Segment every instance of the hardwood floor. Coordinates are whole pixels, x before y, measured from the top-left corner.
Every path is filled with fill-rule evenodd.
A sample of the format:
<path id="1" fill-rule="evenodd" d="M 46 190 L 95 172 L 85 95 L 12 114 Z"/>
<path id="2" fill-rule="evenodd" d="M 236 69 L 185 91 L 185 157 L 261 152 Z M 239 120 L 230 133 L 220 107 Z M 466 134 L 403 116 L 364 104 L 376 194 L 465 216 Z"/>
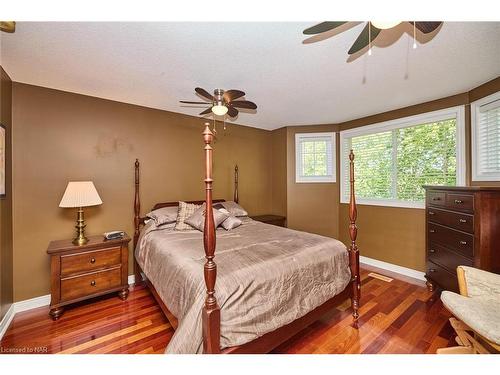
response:
<path id="1" fill-rule="evenodd" d="M 368 275 L 373 269 L 365 267 L 361 271 L 362 285 L 362 296 L 358 331 L 352 327 L 352 320 L 348 301 L 274 350 L 273 353 L 435 353 L 436 349 L 454 344 L 454 333 L 448 322 L 450 314 L 441 304 L 438 293 L 431 293 L 423 286 L 399 279 L 387 282 Z M 104 297 L 68 308 L 62 318 L 55 323 L 49 318 L 47 306 L 17 314 L 0 343 L 0 353 L 20 351 L 26 353 L 162 353 L 174 332 L 150 293 L 146 288 L 140 286 L 132 289 L 127 301 L 123 302 L 115 296 Z M 378 273 L 393 277 L 386 272 L 377 269 Z"/>

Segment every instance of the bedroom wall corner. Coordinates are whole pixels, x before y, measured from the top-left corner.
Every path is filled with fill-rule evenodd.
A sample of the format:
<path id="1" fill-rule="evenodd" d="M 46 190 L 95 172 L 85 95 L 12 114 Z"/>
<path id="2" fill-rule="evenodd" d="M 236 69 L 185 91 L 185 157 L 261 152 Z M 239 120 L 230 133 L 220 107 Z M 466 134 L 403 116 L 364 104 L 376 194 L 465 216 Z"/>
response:
<path id="1" fill-rule="evenodd" d="M 287 216 L 287 129 L 284 127 L 271 131 L 272 153 L 272 163 L 271 167 L 272 173 L 272 209 L 271 213 L 276 215 Z"/>
<path id="2" fill-rule="evenodd" d="M 338 125 L 330 124 L 326 125 L 312 125 L 287 127 L 287 147 L 286 151 L 287 159 L 287 223 L 289 228 L 318 234 L 334 238 L 338 238 L 339 228 L 339 195 L 338 172 L 337 175 L 337 182 L 333 183 L 295 183 L 295 133 L 328 132 L 338 132 Z"/>
<path id="3" fill-rule="evenodd" d="M 0 198 L 0 321 L 9 309 L 13 302 L 13 244 L 12 223 L 13 219 L 12 214 L 12 116 L 12 81 L 7 73 L 0 65 L 0 74 L 1 78 L 0 91 L 0 121 L 5 127 L 5 192 L 6 194 L 4 198 Z"/>

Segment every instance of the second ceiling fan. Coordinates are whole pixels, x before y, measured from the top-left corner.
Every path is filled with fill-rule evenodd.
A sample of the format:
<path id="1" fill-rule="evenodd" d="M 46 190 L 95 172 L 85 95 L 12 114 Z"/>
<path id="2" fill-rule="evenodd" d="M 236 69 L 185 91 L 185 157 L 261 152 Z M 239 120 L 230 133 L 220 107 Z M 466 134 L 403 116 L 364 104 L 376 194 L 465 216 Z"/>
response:
<path id="1" fill-rule="evenodd" d="M 400 21 L 394 22 L 378 22 L 375 21 L 371 22 L 367 22 L 365 26 L 351 47 L 348 52 L 349 55 L 353 55 L 371 44 L 382 31 L 395 27 L 401 23 Z M 302 32 L 306 35 L 314 35 L 333 30 L 348 23 L 347 21 L 326 21 L 306 29 Z M 421 21 L 406 21 L 425 35 L 434 31 L 444 22 L 436 21 L 431 21 L 427 22 Z"/>
<path id="2" fill-rule="evenodd" d="M 213 95 L 204 89 L 196 86 L 195 92 L 208 101 L 203 102 L 185 101 L 181 100 L 180 102 L 184 104 L 211 104 L 208 108 L 201 112 L 200 115 L 204 115 L 211 112 L 219 116 L 224 116 L 225 114 L 233 118 L 237 116 L 239 112 L 237 108 L 249 109 L 253 110 L 257 109 L 257 105 L 251 101 L 243 100 L 235 100 L 244 96 L 245 96 L 245 92 L 233 89 L 225 91 L 221 89 L 215 89 Z"/>

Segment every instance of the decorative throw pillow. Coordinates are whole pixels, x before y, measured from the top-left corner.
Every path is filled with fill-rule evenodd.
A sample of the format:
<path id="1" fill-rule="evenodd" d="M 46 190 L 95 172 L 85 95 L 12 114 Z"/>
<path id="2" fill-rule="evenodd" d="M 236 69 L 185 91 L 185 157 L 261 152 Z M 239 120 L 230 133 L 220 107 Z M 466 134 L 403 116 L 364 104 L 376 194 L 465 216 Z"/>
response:
<path id="1" fill-rule="evenodd" d="M 172 223 L 176 222 L 178 210 L 178 207 L 172 206 L 174 207 L 166 207 L 151 211 L 146 216 L 151 219 L 155 222 L 156 226 L 159 226 L 165 224 Z"/>
<path id="2" fill-rule="evenodd" d="M 221 226 L 226 230 L 231 230 L 241 225 L 242 224 L 242 220 L 230 214 L 226 209 L 222 208 L 221 208 L 217 210 L 228 215 L 228 218 L 222 222 Z"/>
<path id="3" fill-rule="evenodd" d="M 248 212 L 241 207 L 240 205 L 233 201 L 225 201 L 227 202 L 222 202 L 220 203 L 224 208 L 230 212 L 230 214 L 237 217 L 248 216 Z"/>
<path id="4" fill-rule="evenodd" d="M 204 231 L 205 218 L 206 208 L 205 202 L 201 207 L 196 210 L 190 217 L 185 220 L 185 223 L 189 224 L 192 227 L 202 232 Z M 222 223 L 226 221 L 229 217 L 229 213 L 225 213 L 217 209 L 213 209 L 214 223 L 216 228 Z"/>
<path id="5" fill-rule="evenodd" d="M 179 201 L 178 211 L 177 214 L 176 223 L 174 229 L 179 231 L 188 230 L 194 229 L 188 224 L 184 221 L 191 216 L 197 209 L 201 207 L 201 205 L 192 204 L 181 201 Z"/>

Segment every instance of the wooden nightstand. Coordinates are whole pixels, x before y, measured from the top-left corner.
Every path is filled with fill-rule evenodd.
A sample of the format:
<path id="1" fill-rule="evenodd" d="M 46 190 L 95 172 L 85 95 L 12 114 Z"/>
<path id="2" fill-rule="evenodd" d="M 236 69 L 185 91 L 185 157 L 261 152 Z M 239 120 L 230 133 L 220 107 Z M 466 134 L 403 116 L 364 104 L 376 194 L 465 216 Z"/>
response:
<path id="1" fill-rule="evenodd" d="M 56 321 L 62 314 L 66 305 L 113 292 L 118 292 L 119 297 L 124 301 L 128 296 L 128 244 L 131 240 L 126 234 L 123 239 L 107 240 L 100 236 L 90 236 L 87 244 L 80 246 L 72 244 L 72 240 L 60 240 L 50 242 L 47 251 L 51 258 L 51 301 L 49 315 Z"/>
<path id="2" fill-rule="evenodd" d="M 250 216 L 251 219 L 265 223 L 282 227 L 285 227 L 286 221 L 286 217 L 277 215 L 259 215 L 257 216 Z"/>

